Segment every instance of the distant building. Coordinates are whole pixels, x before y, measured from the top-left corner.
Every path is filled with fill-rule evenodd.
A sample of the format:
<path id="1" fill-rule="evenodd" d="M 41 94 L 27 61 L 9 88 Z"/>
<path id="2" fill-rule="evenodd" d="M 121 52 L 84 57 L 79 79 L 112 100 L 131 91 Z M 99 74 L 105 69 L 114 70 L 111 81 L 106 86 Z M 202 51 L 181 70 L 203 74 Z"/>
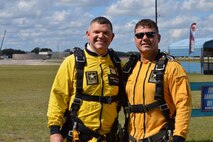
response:
<path id="1" fill-rule="evenodd" d="M 25 60 L 40 59 L 44 59 L 42 60 L 49 59 L 63 59 L 71 54 L 70 52 L 39 52 L 39 54 L 30 53 L 24 54 L 14 54 L 12 55 L 12 59 L 17 60 Z"/>
<path id="2" fill-rule="evenodd" d="M 40 59 L 47 59 L 47 56 L 45 55 L 30 53 L 26 53 L 28 54 L 14 54 L 12 55 L 12 59 L 17 60 L 25 60 Z"/>
<path id="3" fill-rule="evenodd" d="M 174 56 L 179 57 L 187 57 L 189 56 L 189 39 L 185 39 L 174 43 L 170 45 L 169 46 L 169 53 Z M 203 52 L 203 48 L 207 48 L 205 47 L 204 46 L 205 43 L 211 41 L 209 42 L 213 42 L 213 38 L 196 38 L 195 41 L 195 50 L 194 52 L 190 54 L 190 56 L 195 57 L 195 56 L 200 57 L 201 55 L 202 50 Z"/>
<path id="4" fill-rule="evenodd" d="M 196 38 L 195 41 L 195 49 L 193 53 L 189 54 L 189 39 L 185 39 L 172 44 L 169 47 L 169 53 L 172 55 L 176 57 L 199 57 L 201 62 L 201 69 L 203 74 L 213 74 L 213 38 Z"/>
<path id="5" fill-rule="evenodd" d="M 39 55 L 43 55 L 46 56 L 47 60 L 49 58 L 51 58 L 52 52 L 50 51 L 43 51 L 39 52 Z"/>

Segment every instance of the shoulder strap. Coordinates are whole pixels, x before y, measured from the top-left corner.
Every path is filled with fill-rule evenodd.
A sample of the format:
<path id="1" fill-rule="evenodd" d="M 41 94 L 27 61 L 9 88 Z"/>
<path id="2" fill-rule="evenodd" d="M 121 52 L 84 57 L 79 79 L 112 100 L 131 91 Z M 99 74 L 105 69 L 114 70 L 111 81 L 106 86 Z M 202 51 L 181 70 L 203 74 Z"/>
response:
<path id="1" fill-rule="evenodd" d="M 117 54 L 116 54 L 112 48 L 109 49 L 109 54 L 112 61 L 114 65 L 117 69 L 119 78 L 119 88 L 118 97 L 119 95 L 118 113 L 120 110 L 120 106 L 123 104 L 124 100 L 121 100 L 125 97 L 121 97 L 125 94 L 125 89 L 124 89 L 125 87 L 123 81 L 122 82 L 123 76 L 121 66 L 121 61 Z"/>
<path id="2" fill-rule="evenodd" d="M 135 54 L 131 54 L 129 59 L 125 65 L 124 65 L 123 69 L 123 73 L 124 89 L 126 84 L 126 83 L 129 76 L 132 72 L 132 71 L 134 68 L 139 58 L 139 56 Z M 123 101 L 123 108 L 125 119 L 123 127 L 124 139 L 124 140 L 128 140 L 129 135 L 128 132 L 128 125 L 130 113 L 130 109 L 128 105 L 128 101 L 125 91 L 124 92 L 124 96 L 122 97 Z"/>
<path id="3" fill-rule="evenodd" d="M 77 87 L 76 85 L 77 91 L 77 95 L 81 94 L 82 92 L 83 81 L 84 71 L 84 66 L 86 65 L 86 61 L 84 51 L 81 49 L 77 47 L 74 48 L 75 63 L 77 71 Z"/>
<path id="4" fill-rule="evenodd" d="M 165 70 L 168 60 L 167 54 L 162 52 L 161 52 L 158 59 L 157 58 L 156 64 L 154 70 L 155 75 L 156 73 L 156 86 L 155 97 L 155 101 L 156 99 L 158 103 L 159 101 L 160 106 L 159 106 L 162 113 L 164 115 L 168 122 L 169 122 L 171 118 L 170 117 L 170 111 L 168 106 L 166 102 L 165 103 L 164 92 L 164 74 Z"/>
<path id="5" fill-rule="evenodd" d="M 164 92 L 163 87 L 164 73 L 166 65 L 168 61 L 168 59 L 167 59 L 165 54 L 160 53 L 160 57 L 161 58 L 157 59 L 156 64 L 154 70 L 155 75 L 156 73 L 156 87 L 155 96 L 155 100 L 164 100 L 164 94 L 163 96 Z"/>
<path id="6" fill-rule="evenodd" d="M 84 51 L 78 47 L 75 47 L 74 50 L 75 62 L 75 66 L 77 70 L 77 75 L 76 73 L 77 78 L 76 89 L 76 95 L 74 100 L 71 106 L 72 109 L 71 114 L 73 116 L 77 116 L 77 113 L 80 107 L 82 102 L 82 98 L 83 84 L 84 68 L 85 64 L 86 66 L 86 61 Z"/>
<path id="7" fill-rule="evenodd" d="M 136 64 L 139 59 L 139 56 L 135 54 L 131 54 L 128 61 L 127 62 L 124 66 L 123 71 L 123 72 L 124 80 L 123 78 L 125 85 L 129 76 L 132 72 L 132 71 L 134 68 Z"/>

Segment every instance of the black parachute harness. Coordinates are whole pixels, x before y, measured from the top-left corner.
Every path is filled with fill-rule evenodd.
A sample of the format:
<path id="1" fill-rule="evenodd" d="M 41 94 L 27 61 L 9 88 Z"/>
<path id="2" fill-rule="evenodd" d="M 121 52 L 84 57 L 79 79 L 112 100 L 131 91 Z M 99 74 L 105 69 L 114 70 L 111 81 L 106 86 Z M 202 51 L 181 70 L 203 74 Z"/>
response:
<path id="1" fill-rule="evenodd" d="M 174 129 L 174 118 L 170 118 L 170 111 L 166 102 L 165 103 L 164 94 L 164 88 L 163 84 L 164 80 L 164 73 L 168 60 L 168 59 L 172 59 L 174 58 L 165 53 L 161 52 L 157 57 L 156 64 L 154 69 L 154 73 L 156 76 L 156 89 L 154 99 L 157 100 L 153 103 L 146 105 L 142 104 L 132 105 L 128 103 L 126 105 L 124 111 L 125 109 L 125 118 L 124 129 L 127 129 L 124 131 L 127 131 L 128 127 L 128 122 L 130 113 L 145 113 L 156 108 L 160 108 L 160 109 L 162 113 L 165 117 L 167 119 L 167 123 L 166 130 L 168 130 L 168 133 L 171 133 Z M 124 82 L 126 83 L 128 78 L 137 62 L 140 58 L 140 56 L 138 55 L 133 55 L 135 54 L 131 55 L 129 60 L 124 67 L 123 72 L 124 78 Z"/>
<path id="2" fill-rule="evenodd" d="M 110 104 L 117 101 L 118 105 L 117 109 L 119 113 L 120 108 L 120 104 L 122 88 L 121 86 L 123 82 L 121 80 L 122 77 L 121 72 L 122 74 L 121 67 L 121 62 L 120 58 L 116 55 L 112 49 L 109 49 L 109 54 L 115 67 L 116 67 L 119 75 L 119 91 L 118 95 L 114 96 L 92 96 L 88 94 L 82 94 L 83 88 L 83 87 L 84 66 L 86 66 L 86 59 L 83 50 L 77 47 L 74 48 L 74 53 L 76 66 L 77 74 L 76 95 L 73 102 L 71 106 L 71 111 L 66 111 L 66 117 L 70 120 L 69 123 L 68 134 L 68 136 L 66 132 L 64 136 L 66 138 L 68 142 L 74 141 L 77 142 L 85 142 L 93 138 L 93 137 L 97 138 L 98 141 L 107 140 L 107 142 L 108 142 L 110 138 L 106 135 L 101 135 L 95 131 L 92 130 L 84 125 L 82 121 L 78 118 L 77 113 L 81 106 L 83 100 L 86 101 L 93 101 L 102 103 L 106 104 Z M 114 123 L 115 123 L 119 120 L 116 119 Z"/>

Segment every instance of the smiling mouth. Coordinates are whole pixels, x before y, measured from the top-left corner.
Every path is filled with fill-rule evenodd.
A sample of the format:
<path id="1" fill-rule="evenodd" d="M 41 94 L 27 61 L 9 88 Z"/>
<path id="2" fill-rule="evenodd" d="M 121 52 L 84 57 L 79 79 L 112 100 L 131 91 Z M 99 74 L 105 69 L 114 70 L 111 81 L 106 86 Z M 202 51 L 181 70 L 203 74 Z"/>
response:
<path id="1" fill-rule="evenodd" d="M 103 41 L 97 41 L 97 44 L 101 44 L 102 45 L 106 43 Z"/>
<path id="2" fill-rule="evenodd" d="M 140 45 L 144 46 L 150 46 L 150 44 L 146 43 L 144 43 Z"/>

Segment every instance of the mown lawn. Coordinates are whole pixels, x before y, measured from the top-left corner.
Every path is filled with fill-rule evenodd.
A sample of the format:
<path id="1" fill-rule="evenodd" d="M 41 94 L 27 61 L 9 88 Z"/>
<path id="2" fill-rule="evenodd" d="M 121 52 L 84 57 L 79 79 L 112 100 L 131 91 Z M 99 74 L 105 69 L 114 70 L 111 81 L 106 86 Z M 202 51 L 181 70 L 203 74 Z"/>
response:
<path id="1" fill-rule="evenodd" d="M 0 129 L 0 142 L 49 142 L 49 130 L 47 127 L 47 118 L 46 116 L 49 93 L 55 75 L 59 66 L 56 65 L 52 66 L 41 66 L 19 65 L 0 65 Z M 198 117 L 194 118 L 191 118 L 190 131 L 187 141 L 202 142 L 207 142 L 213 141 L 213 117 Z M 190 74 L 189 77 L 191 82 L 209 81 L 213 81 L 213 75 Z M 193 108 L 200 108 L 200 91 L 193 91 Z"/>

